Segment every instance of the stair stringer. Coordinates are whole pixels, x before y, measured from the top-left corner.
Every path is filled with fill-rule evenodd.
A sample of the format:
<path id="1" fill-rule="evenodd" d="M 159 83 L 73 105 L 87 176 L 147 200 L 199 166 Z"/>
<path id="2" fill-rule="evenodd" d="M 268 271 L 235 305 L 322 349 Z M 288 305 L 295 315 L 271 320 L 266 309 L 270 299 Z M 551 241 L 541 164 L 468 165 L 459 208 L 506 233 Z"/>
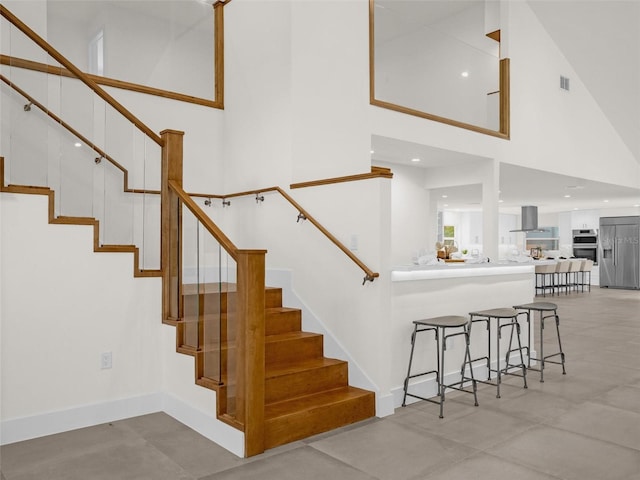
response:
<path id="1" fill-rule="evenodd" d="M 93 226 L 93 250 L 98 253 L 102 252 L 133 253 L 133 273 L 134 277 L 162 277 L 162 270 L 139 269 L 139 248 L 134 245 L 100 245 L 99 240 L 100 225 L 97 219 L 89 217 L 81 217 L 55 216 L 55 191 L 47 187 L 16 185 L 5 185 L 4 166 L 4 157 L 0 157 L 0 192 L 34 195 L 42 195 L 48 197 L 48 223 L 53 224 L 84 225 Z"/>

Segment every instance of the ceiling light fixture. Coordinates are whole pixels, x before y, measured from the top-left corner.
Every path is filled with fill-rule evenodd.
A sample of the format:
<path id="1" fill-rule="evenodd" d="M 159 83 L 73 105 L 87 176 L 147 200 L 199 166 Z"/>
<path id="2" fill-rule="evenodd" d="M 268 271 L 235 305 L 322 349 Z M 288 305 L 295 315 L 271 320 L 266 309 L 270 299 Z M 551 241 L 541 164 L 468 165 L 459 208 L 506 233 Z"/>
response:
<path id="1" fill-rule="evenodd" d="M 568 194 L 566 194 L 565 196 L 564 194 L 564 198 L 569 198 L 572 196 Z"/>
<path id="2" fill-rule="evenodd" d="M 78 142 L 77 142 L 73 144 L 75 145 L 74 146 L 78 148 L 82 146 L 82 144 Z"/>
<path id="3" fill-rule="evenodd" d="M 604 203 L 608 203 L 609 201 L 610 200 L 607 199 L 603 200 Z"/>
<path id="4" fill-rule="evenodd" d="M 465 78 L 469 77 L 469 72 L 467 71 L 463 71 L 461 74 L 461 76 Z"/>
<path id="5" fill-rule="evenodd" d="M 370 151 L 370 154 L 374 154 L 375 152 L 372 148 Z"/>
<path id="6" fill-rule="evenodd" d="M 442 195 L 442 198 L 448 198 L 448 195 Z"/>
<path id="7" fill-rule="evenodd" d="M 422 159 L 415 157 L 417 158 L 412 158 L 411 161 L 414 162 L 420 162 L 421 160 Z"/>

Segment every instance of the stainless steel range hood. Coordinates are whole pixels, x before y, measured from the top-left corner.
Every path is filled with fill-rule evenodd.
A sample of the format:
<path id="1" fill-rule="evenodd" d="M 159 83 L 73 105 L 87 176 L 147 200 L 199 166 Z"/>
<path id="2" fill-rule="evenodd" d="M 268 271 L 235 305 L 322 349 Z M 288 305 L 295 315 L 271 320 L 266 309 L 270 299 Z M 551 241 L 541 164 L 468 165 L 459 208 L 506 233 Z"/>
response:
<path id="1" fill-rule="evenodd" d="M 545 230 L 538 228 L 538 211 L 537 206 L 521 206 L 521 229 L 517 230 L 509 230 L 512 232 L 544 232 Z"/>

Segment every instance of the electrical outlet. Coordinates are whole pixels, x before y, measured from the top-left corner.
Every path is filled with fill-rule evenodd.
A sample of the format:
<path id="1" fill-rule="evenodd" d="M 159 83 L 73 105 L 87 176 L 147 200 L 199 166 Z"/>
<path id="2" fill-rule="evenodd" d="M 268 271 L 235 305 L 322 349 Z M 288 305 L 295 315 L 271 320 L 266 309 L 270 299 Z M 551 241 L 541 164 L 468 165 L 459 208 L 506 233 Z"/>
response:
<path id="1" fill-rule="evenodd" d="M 104 352 L 103 354 L 102 352 L 100 359 L 101 365 L 101 369 L 111 369 L 112 367 L 112 352 Z"/>

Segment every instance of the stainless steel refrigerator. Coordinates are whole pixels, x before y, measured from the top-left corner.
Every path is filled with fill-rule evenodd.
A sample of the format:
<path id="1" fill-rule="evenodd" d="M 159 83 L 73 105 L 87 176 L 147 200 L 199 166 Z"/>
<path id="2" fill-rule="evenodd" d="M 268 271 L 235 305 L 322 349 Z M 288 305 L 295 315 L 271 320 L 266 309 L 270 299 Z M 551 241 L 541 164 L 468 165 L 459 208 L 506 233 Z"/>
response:
<path id="1" fill-rule="evenodd" d="M 640 216 L 624 216 L 620 217 L 600 217 L 599 244 L 599 275 L 601 287 L 608 287 L 634 289 L 640 289 Z"/>

